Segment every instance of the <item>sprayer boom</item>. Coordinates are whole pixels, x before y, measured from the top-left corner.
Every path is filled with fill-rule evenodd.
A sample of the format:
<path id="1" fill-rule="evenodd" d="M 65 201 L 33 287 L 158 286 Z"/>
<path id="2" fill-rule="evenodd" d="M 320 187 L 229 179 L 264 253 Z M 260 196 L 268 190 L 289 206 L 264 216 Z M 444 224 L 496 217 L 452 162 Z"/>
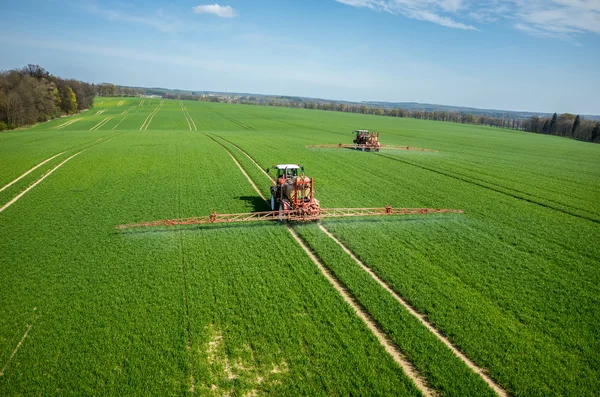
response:
<path id="1" fill-rule="evenodd" d="M 116 226 L 117 229 L 124 229 L 144 227 L 151 227 L 185 225 L 262 221 L 292 221 L 299 222 L 316 221 L 323 218 L 344 217 L 357 217 L 376 216 L 399 215 L 411 215 L 445 213 L 463 213 L 463 210 L 424 208 L 394 208 L 387 206 L 388 207 L 368 208 L 321 208 L 315 211 L 308 211 L 301 208 L 297 210 L 289 210 L 258 212 L 231 214 L 221 214 L 213 213 L 207 216 L 137 223 Z"/>

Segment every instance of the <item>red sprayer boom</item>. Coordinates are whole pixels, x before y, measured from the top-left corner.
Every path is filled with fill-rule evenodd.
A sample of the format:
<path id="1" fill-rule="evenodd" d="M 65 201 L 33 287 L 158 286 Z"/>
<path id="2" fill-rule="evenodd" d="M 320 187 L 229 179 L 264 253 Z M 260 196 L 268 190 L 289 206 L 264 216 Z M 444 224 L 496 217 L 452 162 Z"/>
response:
<path id="1" fill-rule="evenodd" d="M 445 213 L 463 213 L 463 210 L 445 209 L 419 208 L 394 208 L 388 206 L 377 208 L 337 208 L 325 209 L 321 208 L 314 212 L 306 212 L 300 209 L 296 210 L 289 210 L 243 213 L 237 214 L 221 214 L 213 213 L 207 216 L 180 219 L 166 220 L 120 225 L 115 228 L 120 229 L 125 229 L 143 227 L 150 227 L 203 224 L 244 222 L 253 221 L 298 221 L 302 222 L 311 221 L 315 221 L 323 218 L 344 217 L 362 217 L 371 216 L 404 215 L 432 214 Z"/>

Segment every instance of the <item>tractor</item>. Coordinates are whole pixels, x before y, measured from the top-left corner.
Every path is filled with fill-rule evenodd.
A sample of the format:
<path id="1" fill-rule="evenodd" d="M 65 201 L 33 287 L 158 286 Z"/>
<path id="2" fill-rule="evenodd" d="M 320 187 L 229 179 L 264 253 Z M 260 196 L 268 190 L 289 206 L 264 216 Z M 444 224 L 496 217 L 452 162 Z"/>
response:
<path id="1" fill-rule="evenodd" d="M 378 152 L 381 146 L 379 142 L 379 132 L 370 132 L 367 130 L 356 130 L 352 132 L 357 135 L 353 141 L 354 149 L 365 151 L 369 151 L 372 149 L 377 152 Z"/>
<path id="2" fill-rule="evenodd" d="M 314 179 L 304 175 L 304 168 L 296 164 L 281 164 L 271 167 L 277 171 L 277 176 L 270 190 L 271 194 L 270 202 L 272 211 L 278 210 L 281 216 L 291 212 L 296 216 L 307 218 L 319 215 L 320 211 L 319 201 L 314 197 Z"/>
<path id="3" fill-rule="evenodd" d="M 271 187 L 271 211 L 228 214 L 220 214 L 213 212 L 208 215 L 179 219 L 170 219 L 119 225 L 115 227 L 119 229 L 127 229 L 131 228 L 222 223 L 259 221 L 275 221 L 304 222 L 317 221 L 323 218 L 340 217 L 354 217 L 400 215 L 421 215 L 439 213 L 462 213 L 462 210 L 426 208 L 392 208 L 390 204 L 385 207 L 367 208 L 321 208 L 319 202 L 314 196 L 314 179 L 304 175 L 304 169 L 296 164 L 279 164 L 267 169 L 266 172 L 273 168 L 277 170 L 277 176 Z"/>

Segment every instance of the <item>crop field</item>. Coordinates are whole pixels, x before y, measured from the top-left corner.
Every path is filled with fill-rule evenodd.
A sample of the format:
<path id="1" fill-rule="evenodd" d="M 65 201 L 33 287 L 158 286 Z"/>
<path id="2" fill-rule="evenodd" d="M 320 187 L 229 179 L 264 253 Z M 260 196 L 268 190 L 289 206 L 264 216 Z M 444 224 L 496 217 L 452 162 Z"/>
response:
<path id="1" fill-rule="evenodd" d="M 17 131 L 0 133 L 0 395 L 287 395 L 594 396 L 600 389 L 600 146 L 556 137 L 484 127 L 333 112 L 143 98 L 96 98 L 94 109 Z M 276 163 L 299 163 L 315 181 L 316 196 L 324 208 L 369 207 L 421 207 L 463 209 L 464 214 L 451 214 L 325 219 L 318 223 L 290 224 L 264 222 L 116 230 L 115 225 L 225 213 L 266 211 L 271 180 L 264 170 Z M 354 129 L 380 130 L 382 144 L 428 148 L 432 152 L 383 150 L 377 153 L 307 145 L 351 143 Z"/>

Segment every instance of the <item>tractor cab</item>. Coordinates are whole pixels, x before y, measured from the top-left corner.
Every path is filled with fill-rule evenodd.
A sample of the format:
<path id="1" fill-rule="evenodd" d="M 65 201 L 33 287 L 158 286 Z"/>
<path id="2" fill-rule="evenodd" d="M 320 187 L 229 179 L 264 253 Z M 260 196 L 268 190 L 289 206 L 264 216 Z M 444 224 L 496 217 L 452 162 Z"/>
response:
<path id="1" fill-rule="evenodd" d="M 277 170 L 277 181 L 282 180 L 284 181 L 288 179 L 292 179 L 295 177 L 299 176 L 299 172 L 303 168 L 295 164 L 280 164 L 275 166 Z"/>
<path id="2" fill-rule="evenodd" d="M 378 152 L 381 146 L 379 142 L 379 134 L 380 133 L 366 130 L 356 130 L 352 132 L 356 134 L 356 137 L 353 141 L 354 149 L 358 149 L 364 151 L 369 151 L 373 149 Z"/>
<path id="3" fill-rule="evenodd" d="M 367 137 L 369 133 L 369 131 L 367 130 L 356 130 L 352 132 L 356 135 L 356 137 L 354 141 L 355 144 L 362 144 L 366 143 Z"/>

